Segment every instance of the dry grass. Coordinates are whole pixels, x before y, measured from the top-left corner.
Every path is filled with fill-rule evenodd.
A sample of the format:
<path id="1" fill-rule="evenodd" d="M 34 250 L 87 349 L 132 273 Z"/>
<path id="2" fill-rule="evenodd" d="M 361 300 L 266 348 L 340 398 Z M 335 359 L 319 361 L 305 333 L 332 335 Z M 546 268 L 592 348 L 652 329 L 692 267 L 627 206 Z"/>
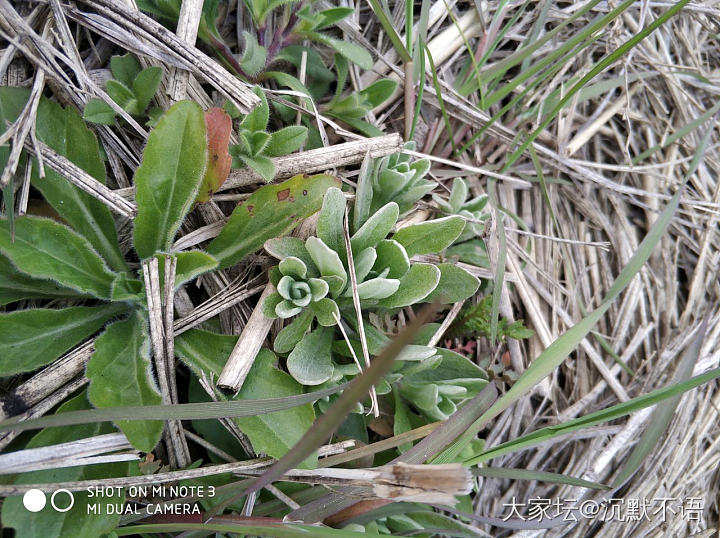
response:
<path id="1" fill-rule="evenodd" d="M 478 109 L 477 94 L 464 99 L 453 87 L 469 54 L 463 38 L 476 58 L 481 57 L 499 30 L 492 22 L 498 2 L 457 3 L 439 1 L 431 6 L 427 38 L 435 56 L 442 101 L 429 82 L 425 87 L 423 118 L 415 136 L 421 151 L 441 159 L 431 170 L 443 194 L 455 176 L 465 176 L 476 194 L 487 192 L 489 178 L 495 178 L 497 202 L 527 225 L 527 234 L 506 218 L 507 264 L 499 311 L 508 319 L 526 319 L 537 335 L 497 350 L 479 346 L 477 359 L 509 352 L 509 366 L 519 373 L 552 342 L 597 305 L 685 175 L 706 128 L 715 129 L 715 118 L 666 145 L 664 141 L 715 105 L 720 94 L 720 3 L 693 2 L 593 81 L 618 79 L 614 86 L 586 99 L 573 98 L 551 125 L 532 143 L 545 179 L 563 178 L 547 185 L 551 211 L 536 180 L 538 174 L 529 153 L 507 170 L 500 169 L 518 132 L 530 132 L 538 117 L 521 118 L 520 113 L 537 105 L 638 32 L 672 3 L 639 1 L 613 22 L 596 42 L 574 54 L 557 73 L 500 120 L 462 156 L 455 156 L 439 108 L 445 105 L 457 146 L 486 124 L 489 114 Z M 657 250 L 595 329 L 633 373 L 618 366 L 595 335 L 588 335 L 569 359 L 529 395 L 508 409 L 482 433 L 490 447 L 534 430 L 599 410 L 670 383 L 679 352 L 687 346 L 718 294 L 720 187 L 720 137 L 714 131 L 700 167 L 691 178 L 677 214 Z M 83 105 L 89 97 L 105 95 L 96 83 L 110 55 L 130 42 L 149 62 L 189 71 L 188 96 L 208 104 L 221 95 L 248 100 L 241 83 L 228 88 L 225 70 L 191 46 L 163 35 L 156 39 L 122 9 L 122 24 L 114 24 L 112 3 L 32 4 L 0 0 L 0 38 L 7 40 L 0 59 L 2 84 L 32 86 L 34 82 L 63 104 Z M 631 499 L 702 497 L 706 507 L 699 522 L 655 516 L 637 521 L 599 523 L 582 519 L 568 528 L 526 531 L 515 536 L 684 536 L 719 527 L 720 513 L 716 492 L 720 489 L 720 392 L 716 381 L 684 395 L 663 441 L 616 496 Z M 556 472 L 610 484 L 652 415 L 642 411 L 611 425 L 587 429 L 492 461 L 492 466 Z M 176 333 L 219 314 L 223 330 L 238 335 L 249 319 L 263 282 L 253 281 L 255 260 L 237 270 L 219 272 L 201 279 L 206 303 L 197 306 L 184 290 L 175 297 L 175 307 L 183 316 L 174 323 Z M 533 481 L 484 478 L 473 503 L 478 516 L 506 515 L 511 499 L 601 499 L 602 493 Z M 91 349 L 90 343 L 12 390 L 33 406 L 33 416 L 47 412 L 70 390 L 83 384 L 82 371 Z M 145 129 L 130 120 L 123 129 L 97 128 L 109 158 L 109 187 L 126 194 L 146 136 Z M 343 26 L 346 39 L 369 44 L 385 56 L 376 63 L 375 72 L 350 77 L 358 89 L 388 72 L 402 74 L 403 67 L 365 3 L 358 3 L 357 25 Z M 233 203 L 220 196 L 190 217 L 179 241 L 186 247 L 214 236 Z M 514 22 L 487 61 L 489 67 L 525 44 L 546 2 L 536 2 Z M 720 357 L 720 316 L 713 309 L 695 374 L 716 366 Z M 570 38 L 608 6 L 603 2 L 540 48 L 528 66 Z M 371 116 L 387 133 L 404 130 L 403 107 L 396 100 Z M 550 2 L 544 26 L 552 29 L 586 2 Z M 46 157 L 46 166 L 56 166 L 28 127 L 17 131 L 12 142 Z M 126 218 L 132 218 L 132 205 L 115 192 L 100 192 L 99 198 Z M 352 140 L 319 113 L 317 119 L 335 144 Z M 228 192 L 241 195 L 252 189 L 252 178 L 239 178 Z M 351 178 L 364 150 L 337 170 Z M 487 240 L 492 261 L 501 247 L 493 227 Z M 662 147 L 635 166 L 631 158 L 658 144 Z M 404 2 L 391 3 L 396 21 L 402 20 Z M 505 9 L 508 18 L 523 2 L 510 2 Z M 124 244 L 129 247 L 130 227 L 124 227 Z M 505 82 L 518 74 L 517 68 L 506 75 Z M 178 434 L 174 442 L 182 446 L 186 441 Z M 143 40 L 127 39 L 136 32 Z M 482 5 L 482 18 L 473 6 Z"/>

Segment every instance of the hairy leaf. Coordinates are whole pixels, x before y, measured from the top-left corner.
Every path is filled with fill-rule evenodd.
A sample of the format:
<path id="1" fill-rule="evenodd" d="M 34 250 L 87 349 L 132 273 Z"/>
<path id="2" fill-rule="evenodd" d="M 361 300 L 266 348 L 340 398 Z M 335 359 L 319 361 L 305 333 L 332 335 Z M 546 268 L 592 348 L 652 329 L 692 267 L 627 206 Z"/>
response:
<path id="1" fill-rule="evenodd" d="M 0 306 L 23 299 L 34 298 L 86 297 L 90 297 L 73 289 L 61 286 L 52 280 L 35 278 L 29 276 L 17 270 L 8 259 L 0 254 Z"/>
<path id="2" fill-rule="evenodd" d="M 182 101 L 177 103 L 162 117 L 153 131 L 149 135 L 141 166 L 137 170 L 134 178 L 138 211 L 134 224 L 133 240 L 136 251 L 143 260 L 156 252 L 168 249 L 183 219 L 189 210 L 197 194 L 205 172 L 207 161 L 206 127 L 202 110 L 197 104 L 189 101 Z"/>
<path id="3" fill-rule="evenodd" d="M 326 175 L 318 175 L 312 176 L 298 175 L 282 183 L 263 186 L 256 191 L 243 203 L 234 210 L 228 222 L 219 235 L 207 246 L 207 252 L 220 261 L 220 268 L 226 268 L 238 262 L 261 247 L 268 240 L 288 233 L 303 219 L 318 211 L 321 206 L 323 196 L 329 187 L 336 186 L 340 183 L 336 178 Z"/>
<path id="4" fill-rule="evenodd" d="M 0 219 L 0 252 L 10 260 L 16 268 L 24 273 L 36 278 L 52 279 L 62 285 L 101 298 L 109 299 L 111 286 L 116 275 L 105 264 L 86 239 L 62 224 L 43 218 L 23 216 L 16 219 L 14 241 L 6 219 Z"/>
<path id="5" fill-rule="evenodd" d="M 387 308 L 395 308 L 409 306 L 419 302 L 430 294 L 438 284 L 441 274 L 439 269 L 435 266 L 430 264 L 417 263 L 412 265 L 408 271 L 400 280 L 400 285 L 397 291 L 392 295 L 379 301 L 379 306 Z"/>
<path id="6" fill-rule="evenodd" d="M 315 330 L 306 334 L 295 347 L 288 357 L 287 362 L 287 369 L 294 379 L 303 385 L 320 385 L 331 378 L 334 370 L 331 354 L 331 347 L 333 336 L 333 332 L 330 328 L 320 327 Z"/>
<path id="7" fill-rule="evenodd" d="M 433 220 L 407 226 L 398 231 L 392 238 L 403 245 L 410 257 L 420 254 L 434 254 L 442 251 L 453 243 L 464 229 L 465 221 L 461 216 L 449 216 Z"/>
<path id="8" fill-rule="evenodd" d="M 452 303 L 465 300 L 475 294 L 480 284 L 479 279 L 458 266 L 448 263 L 442 263 L 437 265 L 440 270 L 440 279 L 437 286 L 430 295 L 423 300 L 428 301 L 432 301 L 436 299 L 444 303 Z"/>
<path id="9" fill-rule="evenodd" d="M 88 396 L 90 402 L 97 407 L 111 407 L 127 405 L 159 405 L 162 399 L 153 379 L 149 359 L 150 343 L 146 320 L 139 312 L 135 312 L 126 320 L 113 323 L 95 342 L 95 350 L 87 366 L 86 374 L 90 381 Z M 144 452 L 152 451 L 161 438 L 164 423 L 156 421 L 118 421 L 117 424 L 135 448 Z"/>
<path id="10" fill-rule="evenodd" d="M 80 306 L 54 310 L 50 309 L 37 308 L 0 314 L 0 377 L 33 370 L 50 363 L 101 328 L 107 321 L 125 310 L 123 305 L 105 305 L 94 307 Z"/>

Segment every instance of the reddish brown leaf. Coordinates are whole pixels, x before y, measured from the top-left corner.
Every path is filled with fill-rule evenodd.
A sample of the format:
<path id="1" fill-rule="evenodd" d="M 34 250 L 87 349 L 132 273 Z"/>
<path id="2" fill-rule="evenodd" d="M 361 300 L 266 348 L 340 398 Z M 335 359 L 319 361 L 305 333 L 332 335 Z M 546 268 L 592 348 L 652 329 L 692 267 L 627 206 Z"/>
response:
<path id="1" fill-rule="evenodd" d="M 232 128 L 232 118 L 220 108 L 214 107 L 205 112 L 205 121 L 207 130 L 208 152 L 208 165 L 196 202 L 206 202 L 217 191 L 227 178 L 231 169 L 232 158 L 228 151 L 229 141 Z"/>

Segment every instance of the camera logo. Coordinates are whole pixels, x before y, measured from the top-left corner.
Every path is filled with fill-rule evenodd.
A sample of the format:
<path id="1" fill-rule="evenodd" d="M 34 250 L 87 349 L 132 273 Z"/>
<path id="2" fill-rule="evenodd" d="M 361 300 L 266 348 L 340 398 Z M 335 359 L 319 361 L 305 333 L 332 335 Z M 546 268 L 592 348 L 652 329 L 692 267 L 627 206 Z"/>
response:
<path id="1" fill-rule="evenodd" d="M 74 505 L 75 500 L 73 493 L 66 489 L 58 489 L 52 493 L 50 500 L 50 504 L 55 511 L 60 512 L 68 512 Z M 47 502 L 46 494 L 41 489 L 30 489 L 23 495 L 23 504 L 28 511 L 33 512 L 39 512 L 46 506 Z"/>

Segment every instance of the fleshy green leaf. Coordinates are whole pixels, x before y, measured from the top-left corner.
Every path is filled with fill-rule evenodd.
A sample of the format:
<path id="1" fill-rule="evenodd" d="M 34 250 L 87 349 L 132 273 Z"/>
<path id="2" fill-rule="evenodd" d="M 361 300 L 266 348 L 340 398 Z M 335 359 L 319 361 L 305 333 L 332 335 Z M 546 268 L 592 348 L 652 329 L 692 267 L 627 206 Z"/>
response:
<path id="1" fill-rule="evenodd" d="M 87 240 L 66 226 L 47 219 L 28 216 L 16 218 L 14 242 L 6 219 L 0 219 L 0 252 L 10 260 L 16 268 L 26 274 L 36 278 L 52 279 L 62 285 L 93 296 L 106 299 L 110 297 L 111 284 L 116 275 L 111 272 Z"/>
<path id="2" fill-rule="evenodd" d="M 115 125 L 115 111 L 106 103 L 102 99 L 93 98 L 88 100 L 83 112 L 83 119 L 93 123 L 107 125 Z"/>
<path id="3" fill-rule="evenodd" d="M 18 538 L 93 538 L 108 534 L 119 524 L 120 514 L 110 514 L 110 508 L 124 504 L 125 494 L 116 490 L 106 495 L 90 497 L 86 491 L 78 491 L 73 494 L 75 500 L 72 509 L 65 512 L 59 512 L 53 509 L 49 501 L 40 512 L 33 513 L 24 508 L 22 495 L 5 498 L 2 507 L 2 521 L 3 527 L 15 529 L 14 536 Z M 62 483 L 80 480 L 94 480 L 129 476 L 127 461 L 109 464 L 99 464 L 42 470 L 20 474 L 14 481 L 15 484 Z M 66 427 L 45 429 L 34 436 L 26 445 L 28 449 L 61 444 L 112 432 L 108 424 L 84 424 Z M 57 414 L 87 409 L 89 407 L 85 393 L 81 393 L 58 408 Z M 56 505 L 60 507 L 67 506 L 68 498 L 64 493 L 57 494 Z M 90 506 L 97 507 L 100 511 L 94 514 L 90 510 Z"/>
<path id="4" fill-rule="evenodd" d="M 351 245 L 353 252 L 359 252 L 369 247 L 375 247 L 380 241 L 385 239 L 397 221 L 399 214 L 399 209 L 397 203 L 391 202 L 384 206 L 371 216 L 366 221 L 351 238 Z"/>
<path id="5" fill-rule="evenodd" d="M 95 342 L 95 350 L 87 366 L 86 374 L 90 381 L 87 397 L 95 407 L 112 407 L 132 405 L 160 405 L 162 399 L 153 379 L 149 357 L 150 344 L 146 321 L 139 312 L 135 312 L 126 320 L 113 323 Z M 118 421 L 117 424 L 135 448 L 144 452 L 152 451 L 160 439 L 163 429 L 163 423 L 159 421 Z"/>
<path id="6" fill-rule="evenodd" d="M 406 226 L 393 235 L 393 239 L 403 245 L 410 257 L 420 254 L 429 254 L 439 253 L 452 244 L 464 229 L 465 221 L 461 216 L 449 216 L 442 218 Z"/>
<path id="7" fill-rule="evenodd" d="M 318 238 L 322 240 L 328 247 L 338 253 L 345 253 L 345 244 L 343 230 L 343 223 L 346 205 L 345 197 L 340 189 L 332 187 L 326 192 L 323 202 L 322 208 L 319 214 L 316 228 Z"/>
<path id="8" fill-rule="evenodd" d="M 309 237 L 306 241 L 305 245 L 315 265 L 320 272 L 321 277 L 337 277 L 327 279 L 330 289 L 331 295 L 336 296 L 343 290 L 347 282 L 347 274 L 339 255 L 322 241 L 316 237 Z"/>
<path id="9" fill-rule="evenodd" d="M 308 135 L 308 131 L 306 127 L 302 126 L 289 126 L 272 133 L 270 139 L 263 152 L 267 157 L 274 157 L 287 155 L 296 152 L 306 142 Z"/>
<path id="10" fill-rule="evenodd" d="M 156 252 L 168 249 L 183 219 L 189 210 L 197 194 L 204 175 L 208 159 L 205 122 L 202 109 L 195 102 L 181 101 L 172 106 L 149 135 L 142 162 L 134 177 L 138 211 L 134 224 L 133 238 L 136 251 L 143 260 Z"/>
<path id="11" fill-rule="evenodd" d="M 305 247 L 304 241 L 296 237 L 287 236 L 269 240 L 265 242 L 264 247 L 267 252 L 276 259 L 281 260 L 290 256 L 295 257 L 303 261 L 307 268 L 309 277 L 317 277 L 319 274 L 310 256 Z"/>
<path id="12" fill-rule="evenodd" d="M 289 355 L 287 361 L 288 372 L 292 375 L 295 380 L 304 385 L 319 385 L 330 379 L 334 369 L 331 356 L 331 350 L 333 331 L 324 326 L 304 335 L 304 336 Z"/>
<path id="13" fill-rule="evenodd" d="M 220 261 L 220 268 L 226 268 L 238 262 L 261 247 L 268 240 L 289 233 L 301 220 L 310 216 L 320 209 L 323 196 L 328 188 L 340 184 L 337 179 L 328 175 L 316 175 L 312 176 L 298 175 L 282 183 L 263 186 L 257 190 L 241 205 L 234 210 L 228 222 L 218 236 L 208 246 L 206 251 Z M 303 256 L 296 256 L 304 261 Z"/>
<path id="14" fill-rule="evenodd" d="M 323 326 L 328 327 L 335 325 L 337 323 L 336 316 L 339 320 L 339 309 L 335 301 L 329 298 L 324 298 L 318 301 L 311 303 L 309 307 L 317 318 L 319 324 Z"/>
<path id="15" fill-rule="evenodd" d="M 377 255 L 377 259 L 374 265 L 373 269 L 379 273 L 386 269 L 389 269 L 387 278 L 401 278 L 406 274 L 410 267 L 410 263 L 407 253 L 402 245 L 396 241 L 392 240 L 381 240 L 376 247 Z"/>
<path id="16" fill-rule="evenodd" d="M 357 282 L 363 282 L 373 267 L 377 259 L 377 253 L 376 248 L 368 247 L 354 257 L 354 263 Z"/>
<path id="17" fill-rule="evenodd" d="M 405 307 L 419 302 L 430 294 L 436 287 L 440 279 L 440 271 L 436 266 L 429 264 L 417 263 L 412 265 L 407 273 L 401 278 L 398 290 L 392 295 L 384 299 L 380 300 L 378 304 L 383 307 L 390 308 Z"/>
<path id="18" fill-rule="evenodd" d="M 0 376 L 6 376 L 22 372 L 31 371 L 50 363 L 101 328 L 107 321 L 123 311 L 123 305 L 104 305 L 95 307 L 78 306 L 55 310 L 51 309 L 37 308 L 0 314 Z"/>
<path id="19" fill-rule="evenodd" d="M 312 310 L 306 310 L 294 320 L 280 331 L 273 342 L 274 351 L 278 353 L 287 353 L 291 351 L 303 337 L 310 327 L 314 316 Z"/>
<path id="20" fill-rule="evenodd" d="M 375 278 L 361 283 L 357 287 L 359 299 L 364 300 L 383 299 L 392 295 L 399 289 L 400 281 L 396 279 Z M 349 289 L 343 296 L 352 296 L 352 290 Z"/>
<path id="21" fill-rule="evenodd" d="M 428 301 L 432 301 L 437 299 L 444 303 L 452 303 L 465 300 L 473 295 L 479 287 L 480 282 L 478 278 L 459 267 L 453 264 L 447 263 L 443 263 L 437 265 L 441 273 L 440 280 L 434 291 L 423 300 Z"/>

